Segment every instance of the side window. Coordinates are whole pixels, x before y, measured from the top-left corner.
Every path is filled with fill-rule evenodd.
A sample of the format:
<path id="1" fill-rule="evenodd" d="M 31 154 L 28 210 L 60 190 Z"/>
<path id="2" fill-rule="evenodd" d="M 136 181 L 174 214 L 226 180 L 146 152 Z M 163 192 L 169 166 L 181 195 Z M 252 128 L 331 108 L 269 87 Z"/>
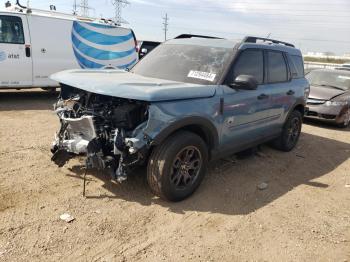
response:
<path id="1" fill-rule="evenodd" d="M 0 43 L 19 44 L 24 44 L 24 37 L 23 26 L 22 21 L 20 17 L 12 16 L 0 16 Z"/>
<path id="2" fill-rule="evenodd" d="M 288 72 L 286 63 L 282 53 L 280 52 L 272 51 L 268 51 L 267 54 L 268 63 L 267 61 L 268 71 L 268 82 L 271 83 L 287 82 L 288 80 Z"/>
<path id="3" fill-rule="evenodd" d="M 262 84 L 264 80 L 264 60 L 263 51 L 261 50 L 246 50 L 241 53 L 235 65 L 233 72 L 233 81 L 237 76 L 242 75 L 250 75 L 255 77 L 259 84 Z"/>
<path id="4" fill-rule="evenodd" d="M 289 56 L 288 57 L 289 63 L 291 70 L 292 74 L 292 78 L 295 79 L 302 78 L 305 76 L 303 58 L 300 56 L 291 55 Z"/>

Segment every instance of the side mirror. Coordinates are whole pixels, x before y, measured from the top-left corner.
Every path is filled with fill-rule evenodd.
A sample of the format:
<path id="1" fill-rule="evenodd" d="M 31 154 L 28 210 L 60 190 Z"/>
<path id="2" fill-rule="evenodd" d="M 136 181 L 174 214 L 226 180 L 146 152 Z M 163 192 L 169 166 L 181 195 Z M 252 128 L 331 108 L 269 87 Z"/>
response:
<path id="1" fill-rule="evenodd" d="M 142 48 L 141 51 L 141 53 L 147 54 L 148 53 L 148 49 L 144 48 Z"/>
<path id="2" fill-rule="evenodd" d="M 255 77 L 254 77 L 250 75 L 239 75 L 234 81 L 234 83 L 229 86 L 231 86 L 239 89 L 248 90 L 256 90 L 258 87 L 258 82 Z"/>

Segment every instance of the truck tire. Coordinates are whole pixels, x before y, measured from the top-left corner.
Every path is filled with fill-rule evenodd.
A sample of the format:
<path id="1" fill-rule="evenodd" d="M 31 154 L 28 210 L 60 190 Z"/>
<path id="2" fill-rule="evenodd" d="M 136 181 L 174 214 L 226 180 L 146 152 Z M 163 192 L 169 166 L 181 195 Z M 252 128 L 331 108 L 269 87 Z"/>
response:
<path id="1" fill-rule="evenodd" d="M 56 91 L 56 87 L 48 87 L 46 88 L 41 88 L 41 89 L 50 93 L 55 93 Z"/>
<path id="2" fill-rule="evenodd" d="M 272 146 L 277 149 L 285 152 L 289 152 L 293 150 L 297 144 L 299 140 L 301 132 L 302 126 L 302 114 L 298 111 L 296 110 L 291 113 L 286 122 L 282 130 L 280 137 L 273 141 Z"/>
<path id="3" fill-rule="evenodd" d="M 163 199 L 169 201 L 177 202 L 183 200 L 193 194 L 202 181 L 207 171 L 208 155 L 208 148 L 204 141 L 200 137 L 193 133 L 185 131 L 181 131 L 171 136 L 159 146 L 154 149 L 150 157 L 147 169 L 147 180 L 152 192 Z"/>

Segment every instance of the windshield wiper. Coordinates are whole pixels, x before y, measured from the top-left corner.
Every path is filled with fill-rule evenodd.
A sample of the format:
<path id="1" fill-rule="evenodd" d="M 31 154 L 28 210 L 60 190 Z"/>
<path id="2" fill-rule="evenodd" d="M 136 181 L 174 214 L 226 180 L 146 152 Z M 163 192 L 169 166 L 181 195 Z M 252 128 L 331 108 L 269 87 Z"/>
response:
<path id="1" fill-rule="evenodd" d="M 347 90 L 340 87 L 331 85 L 327 85 L 323 84 L 324 85 L 314 85 L 317 86 L 324 87 L 328 87 L 340 90 L 345 91 Z"/>

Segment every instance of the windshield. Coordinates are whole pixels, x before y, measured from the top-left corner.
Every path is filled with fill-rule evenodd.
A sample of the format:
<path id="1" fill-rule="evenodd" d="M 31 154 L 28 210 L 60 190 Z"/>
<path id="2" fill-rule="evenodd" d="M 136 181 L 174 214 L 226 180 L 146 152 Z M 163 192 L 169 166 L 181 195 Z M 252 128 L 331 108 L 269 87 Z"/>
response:
<path id="1" fill-rule="evenodd" d="M 233 49 L 202 46 L 164 44 L 153 50 L 150 54 L 146 56 L 137 64 L 133 68 L 131 72 L 147 77 L 157 78 L 162 79 L 188 83 L 201 84 L 216 84 L 220 78 L 233 53 Z"/>
<path id="2" fill-rule="evenodd" d="M 346 72 L 332 71 L 311 71 L 306 77 L 311 85 L 316 86 L 321 86 L 334 88 L 344 90 L 349 90 L 350 88 L 350 73 Z"/>

